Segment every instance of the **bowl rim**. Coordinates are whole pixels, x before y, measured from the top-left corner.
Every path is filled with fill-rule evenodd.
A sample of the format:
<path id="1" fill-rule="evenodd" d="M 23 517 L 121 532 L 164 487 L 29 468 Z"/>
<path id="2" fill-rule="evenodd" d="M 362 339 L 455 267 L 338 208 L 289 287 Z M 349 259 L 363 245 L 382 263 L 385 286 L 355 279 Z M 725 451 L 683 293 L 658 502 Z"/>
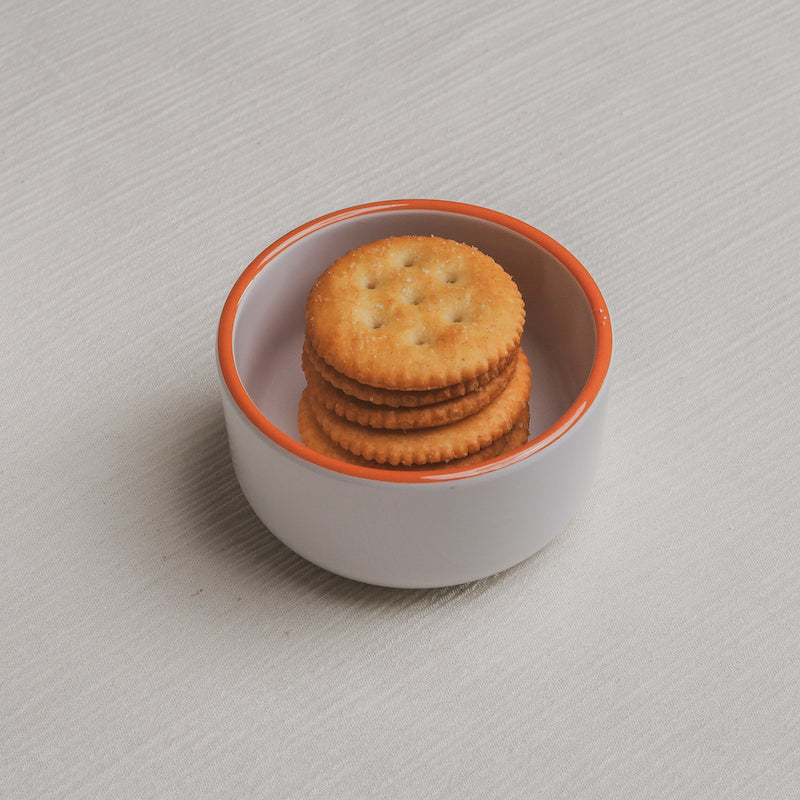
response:
<path id="1" fill-rule="evenodd" d="M 506 214 L 479 206 L 455 201 L 424 199 L 398 199 L 360 204 L 326 214 L 301 225 L 273 242 L 250 263 L 234 284 L 223 306 L 217 332 L 217 360 L 222 379 L 235 404 L 256 429 L 285 451 L 305 461 L 351 477 L 395 483 L 416 483 L 421 484 L 464 479 L 494 472 L 529 458 L 547 447 L 571 430 L 593 404 L 605 381 L 611 363 L 612 337 L 610 318 L 605 301 L 596 283 L 584 266 L 564 247 L 539 229 Z M 593 316 L 596 336 L 595 354 L 589 376 L 583 388 L 568 410 L 546 431 L 511 452 L 474 466 L 411 471 L 364 467 L 347 463 L 319 453 L 304 445 L 272 423 L 253 401 L 244 386 L 236 368 L 233 350 L 233 331 L 241 299 L 258 274 L 280 253 L 311 233 L 345 220 L 375 213 L 409 210 L 433 210 L 478 218 L 507 228 L 531 240 L 554 256 L 575 278 L 589 302 Z"/>

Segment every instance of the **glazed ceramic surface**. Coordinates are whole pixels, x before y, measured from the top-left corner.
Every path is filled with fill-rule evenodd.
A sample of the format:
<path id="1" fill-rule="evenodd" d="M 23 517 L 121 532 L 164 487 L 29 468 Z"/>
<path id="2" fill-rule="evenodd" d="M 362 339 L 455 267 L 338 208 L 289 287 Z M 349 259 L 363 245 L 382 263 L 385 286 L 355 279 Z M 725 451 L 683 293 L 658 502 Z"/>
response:
<path id="1" fill-rule="evenodd" d="M 485 209 L 443 201 L 402 200 L 345 209 L 304 225 L 271 245 L 245 271 L 228 297 L 219 326 L 218 349 L 224 413 L 235 471 L 246 498 L 271 532 L 303 557 L 338 574 L 374 584 L 403 587 L 434 587 L 474 580 L 508 568 L 536 552 L 561 531 L 586 494 L 597 465 L 607 400 L 607 377 L 611 356 L 611 328 L 604 300 L 587 271 L 560 245 L 527 224 Z M 359 245 L 388 235 L 431 234 L 472 244 L 493 257 L 514 277 L 526 301 L 527 319 L 522 344 L 532 366 L 530 442 L 511 454 L 472 468 L 418 472 L 357 468 L 315 453 L 301 444 L 295 418 L 304 381 L 301 366 L 305 299 L 315 280 L 334 259 Z"/>

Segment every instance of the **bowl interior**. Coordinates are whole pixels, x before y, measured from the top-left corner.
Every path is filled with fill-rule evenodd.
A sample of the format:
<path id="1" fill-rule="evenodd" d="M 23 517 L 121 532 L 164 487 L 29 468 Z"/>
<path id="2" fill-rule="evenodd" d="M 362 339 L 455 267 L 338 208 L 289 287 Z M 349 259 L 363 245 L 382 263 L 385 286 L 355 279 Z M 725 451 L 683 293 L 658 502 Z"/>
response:
<path id="1" fill-rule="evenodd" d="M 531 438 L 539 437 L 567 413 L 588 380 L 595 354 L 596 336 L 592 308 L 577 279 L 553 253 L 524 235 L 491 220 L 455 212 L 429 209 L 390 209 L 347 218 L 307 231 L 284 243 L 283 249 L 272 254 L 241 296 L 233 328 L 233 358 L 244 388 L 261 413 L 273 424 L 299 443 L 296 416 L 300 395 L 305 384 L 301 366 L 305 303 L 313 283 L 335 259 L 359 245 L 387 236 L 411 234 L 440 236 L 471 244 L 491 256 L 512 275 L 526 302 L 526 324 L 522 344 L 532 366 L 531 419 Z"/>

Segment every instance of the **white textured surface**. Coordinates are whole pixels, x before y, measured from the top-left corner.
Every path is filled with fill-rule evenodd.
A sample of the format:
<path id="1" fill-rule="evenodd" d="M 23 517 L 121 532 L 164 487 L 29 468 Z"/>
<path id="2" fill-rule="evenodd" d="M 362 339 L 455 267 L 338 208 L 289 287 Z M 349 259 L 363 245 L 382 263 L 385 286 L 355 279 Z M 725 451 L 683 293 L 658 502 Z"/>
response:
<path id="1" fill-rule="evenodd" d="M 0 794 L 3 798 L 164 797 L 797 797 L 800 780 L 800 463 L 798 302 L 800 12 L 794 2 L 546 3 L 313 3 L 43 2 L 5 1 L 0 28 L 0 265 L 2 439 L 0 603 Z M 542 228 L 574 252 L 594 274 L 609 303 L 616 332 L 615 382 L 602 467 L 586 505 L 557 542 L 526 563 L 489 581 L 436 592 L 384 591 L 339 579 L 301 561 L 264 531 L 237 491 L 224 440 L 213 355 L 216 320 L 228 288 L 247 263 L 277 235 L 319 214 L 358 202 L 408 196 L 462 200 L 498 209 Z"/>

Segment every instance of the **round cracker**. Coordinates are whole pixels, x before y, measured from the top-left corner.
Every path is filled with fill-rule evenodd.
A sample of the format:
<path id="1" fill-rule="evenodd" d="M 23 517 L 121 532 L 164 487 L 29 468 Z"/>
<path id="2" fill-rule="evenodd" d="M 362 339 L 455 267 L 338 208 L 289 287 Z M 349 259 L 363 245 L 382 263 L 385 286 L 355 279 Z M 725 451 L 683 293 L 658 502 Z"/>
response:
<path id="1" fill-rule="evenodd" d="M 354 381 L 331 367 L 315 352 L 307 338 L 304 340 L 302 358 L 306 361 L 329 383 L 348 395 L 366 402 L 398 408 L 422 406 L 442 402 L 460 397 L 478 390 L 489 383 L 517 357 L 518 348 L 513 349 L 505 358 L 485 372 L 467 381 L 431 390 L 394 390 L 371 386 Z"/>
<path id="2" fill-rule="evenodd" d="M 332 264 L 312 287 L 306 306 L 306 333 L 316 353 L 337 371 L 362 384 L 397 390 L 431 390 L 470 380 L 496 366 L 519 344 L 525 317 L 523 298 L 513 280 L 492 258 L 473 247 L 437 237 L 407 236 L 379 240 L 355 249 Z"/>
<path id="3" fill-rule="evenodd" d="M 492 381 L 472 392 L 453 399 L 423 406 L 397 408 L 368 402 L 351 397 L 327 382 L 304 357 L 303 366 L 308 385 L 315 402 L 322 405 L 339 416 L 358 424 L 380 429 L 416 429 L 451 423 L 475 413 L 490 403 L 501 393 L 513 376 L 516 365 L 516 359 L 507 365 Z"/>
<path id="4" fill-rule="evenodd" d="M 525 444 L 529 437 L 529 428 L 530 414 L 527 404 L 523 409 L 522 413 L 508 433 L 480 450 L 467 456 L 446 462 L 407 466 L 395 466 L 372 462 L 354 454 L 334 443 L 324 432 L 317 422 L 310 405 L 308 389 L 302 394 L 298 412 L 298 427 L 303 444 L 320 453 L 349 464 L 371 468 L 386 469 L 420 470 L 442 468 L 450 469 L 475 465 L 507 453 Z"/>
<path id="5" fill-rule="evenodd" d="M 466 456 L 485 447 L 509 432 L 529 401 L 531 380 L 529 362 L 521 350 L 514 375 L 506 387 L 494 401 L 476 413 L 459 421 L 445 425 L 413 430 L 384 430 L 365 427 L 341 418 L 314 400 L 313 394 L 309 393 L 309 402 L 315 418 L 326 435 L 343 448 L 370 461 L 381 463 L 409 465 L 446 461 Z"/>

